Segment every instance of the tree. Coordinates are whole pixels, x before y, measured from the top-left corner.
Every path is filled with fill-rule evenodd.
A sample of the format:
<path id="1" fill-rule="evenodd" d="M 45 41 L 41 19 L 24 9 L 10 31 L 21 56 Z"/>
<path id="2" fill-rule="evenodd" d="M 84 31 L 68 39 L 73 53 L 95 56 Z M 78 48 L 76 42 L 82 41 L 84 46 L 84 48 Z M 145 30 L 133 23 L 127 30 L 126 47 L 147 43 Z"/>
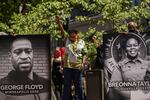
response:
<path id="1" fill-rule="evenodd" d="M 56 38 L 60 38 L 60 32 L 56 23 L 55 18 L 56 15 L 60 15 L 62 19 L 62 23 L 63 21 L 64 23 L 66 18 L 70 17 L 72 10 L 77 7 L 82 7 L 83 9 L 84 10 L 89 12 L 90 13 L 99 14 L 101 18 L 97 19 L 92 19 L 92 17 L 83 16 L 81 15 L 76 17 L 77 22 L 78 21 L 84 21 L 95 22 L 93 23 L 104 25 L 109 22 L 112 27 L 112 33 L 117 32 L 127 31 L 127 24 L 128 20 L 132 20 L 137 22 L 139 24 L 141 20 L 141 18 L 149 18 L 150 16 L 150 12 L 149 14 L 150 8 L 149 6 L 150 0 L 141 0 L 141 1 L 138 6 L 134 6 L 132 2 L 132 0 L 131 1 L 127 0 L 116 0 L 112 2 L 111 0 L 59 0 L 31 0 L 26 0 L 26 5 L 29 11 L 26 15 L 23 14 L 18 12 L 19 6 L 19 1 L 17 2 L 10 0 L 3 0 L 0 4 L 1 7 L 0 14 L 2 16 L 0 20 L 0 31 L 3 31 L 8 33 L 19 34 L 51 34 L 53 38 L 54 37 Z M 102 32 L 98 32 L 98 33 L 102 38 L 102 36 L 106 31 L 107 30 L 102 30 Z M 89 33 L 92 33 L 91 29 Z M 94 33 L 95 30 L 92 29 Z M 5 11 L 3 10 L 6 9 Z"/>

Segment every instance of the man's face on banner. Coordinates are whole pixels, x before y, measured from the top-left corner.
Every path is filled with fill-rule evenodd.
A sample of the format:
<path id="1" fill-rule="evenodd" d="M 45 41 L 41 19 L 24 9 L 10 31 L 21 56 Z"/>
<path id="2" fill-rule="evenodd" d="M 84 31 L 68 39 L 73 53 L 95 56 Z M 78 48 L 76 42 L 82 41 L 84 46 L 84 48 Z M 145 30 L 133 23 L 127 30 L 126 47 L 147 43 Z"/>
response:
<path id="1" fill-rule="evenodd" d="M 19 39 L 15 40 L 12 44 L 10 55 L 11 61 L 14 68 L 16 70 L 20 72 L 22 72 L 27 73 L 27 74 L 31 72 L 33 64 L 33 51 L 31 42 L 27 39 Z"/>
<path id="2" fill-rule="evenodd" d="M 138 54 L 139 48 L 139 44 L 137 40 L 133 38 L 129 38 L 131 39 L 127 40 L 126 47 L 127 55 L 131 57 L 136 57 Z"/>

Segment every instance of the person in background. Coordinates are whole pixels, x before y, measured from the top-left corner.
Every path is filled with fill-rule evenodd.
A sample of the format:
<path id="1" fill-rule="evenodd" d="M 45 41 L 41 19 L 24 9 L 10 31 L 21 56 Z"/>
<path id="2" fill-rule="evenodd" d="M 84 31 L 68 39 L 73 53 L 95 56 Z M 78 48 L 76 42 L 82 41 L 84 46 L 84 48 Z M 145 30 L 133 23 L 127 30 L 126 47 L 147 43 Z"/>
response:
<path id="1" fill-rule="evenodd" d="M 99 43 L 97 38 L 96 34 L 93 34 L 90 39 L 90 42 L 87 42 L 87 47 L 88 51 L 87 56 L 90 66 L 91 69 L 102 69 L 103 67 L 103 45 Z"/>
<path id="2" fill-rule="evenodd" d="M 60 49 L 61 53 L 62 64 L 62 68 L 64 68 L 64 63 L 65 51 L 65 47 L 61 47 Z"/>
<path id="3" fill-rule="evenodd" d="M 139 33 L 138 27 L 137 23 L 133 21 L 129 21 L 127 24 L 128 28 L 128 32 Z"/>
<path id="4" fill-rule="evenodd" d="M 97 53 L 95 61 L 95 65 L 94 69 L 103 69 L 104 65 L 103 56 L 103 44 L 99 45 L 96 49 Z"/>
<path id="5" fill-rule="evenodd" d="M 90 66 L 91 69 L 92 67 L 92 70 L 95 66 L 95 62 L 97 54 L 97 50 L 96 50 L 98 46 L 97 40 L 97 36 L 95 34 L 91 36 L 90 39 L 90 43 L 88 40 L 87 45 L 87 51 L 88 49 L 87 58 L 89 62 Z"/>
<path id="6" fill-rule="evenodd" d="M 56 47 L 56 48 L 51 58 L 52 73 L 52 78 L 55 88 L 55 93 L 57 100 L 61 100 L 62 96 L 62 92 L 63 78 L 63 66 L 62 62 L 63 64 L 62 59 L 61 48 L 60 47 Z"/>

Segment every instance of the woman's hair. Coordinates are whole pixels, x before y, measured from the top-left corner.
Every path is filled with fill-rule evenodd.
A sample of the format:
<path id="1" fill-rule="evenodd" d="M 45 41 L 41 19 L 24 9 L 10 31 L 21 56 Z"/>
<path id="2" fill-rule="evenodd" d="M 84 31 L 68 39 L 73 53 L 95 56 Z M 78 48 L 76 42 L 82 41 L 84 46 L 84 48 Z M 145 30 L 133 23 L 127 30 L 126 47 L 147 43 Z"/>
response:
<path id="1" fill-rule="evenodd" d="M 76 30 L 68 30 L 68 33 L 69 35 L 73 33 L 77 34 L 80 33 Z"/>
<path id="2" fill-rule="evenodd" d="M 136 22 L 132 21 L 128 22 L 128 31 L 131 32 L 138 32 L 138 26 Z"/>
<path id="3" fill-rule="evenodd" d="M 78 42 L 80 38 L 79 35 L 79 31 L 75 30 L 69 30 L 68 33 L 70 36 L 73 32 L 74 33 L 77 35 L 77 40 Z"/>
<path id="4" fill-rule="evenodd" d="M 60 47 L 56 47 L 56 49 L 54 51 L 54 58 L 56 58 L 61 57 L 61 54 Z"/>

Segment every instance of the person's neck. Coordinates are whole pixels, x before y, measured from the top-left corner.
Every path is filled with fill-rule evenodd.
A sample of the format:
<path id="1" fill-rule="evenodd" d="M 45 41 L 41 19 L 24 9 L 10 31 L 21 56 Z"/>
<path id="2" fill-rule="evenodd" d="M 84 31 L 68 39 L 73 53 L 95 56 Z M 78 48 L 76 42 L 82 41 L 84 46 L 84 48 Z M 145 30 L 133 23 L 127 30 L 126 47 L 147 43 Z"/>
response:
<path id="1" fill-rule="evenodd" d="M 28 78 L 32 80 L 33 80 L 33 72 L 32 71 L 28 73 L 24 73 L 17 70 L 14 70 L 11 72 L 15 73 L 16 77 Z"/>
<path id="2" fill-rule="evenodd" d="M 137 59 L 138 55 L 137 55 L 133 57 L 128 55 L 127 57 L 129 60 L 133 60 Z"/>

